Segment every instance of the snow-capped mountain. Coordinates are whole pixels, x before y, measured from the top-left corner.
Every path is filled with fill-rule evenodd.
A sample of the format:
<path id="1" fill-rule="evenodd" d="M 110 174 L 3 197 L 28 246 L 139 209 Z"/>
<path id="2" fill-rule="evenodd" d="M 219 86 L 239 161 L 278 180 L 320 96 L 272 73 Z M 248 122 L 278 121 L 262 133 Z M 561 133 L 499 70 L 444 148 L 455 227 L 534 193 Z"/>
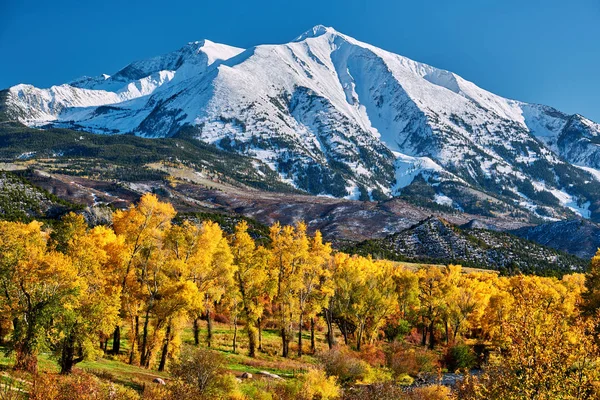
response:
<path id="1" fill-rule="evenodd" d="M 277 172 L 282 180 L 313 194 L 369 199 L 401 195 L 461 210 L 483 214 L 511 213 L 554 219 L 576 214 L 600 220 L 600 133 L 600 126 L 579 115 L 568 115 L 550 107 L 506 99 L 482 89 L 451 72 L 426 65 L 361 42 L 332 29 L 318 25 L 288 44 L 262 45 L 245 50 L 207 41 L 193 42 L 172 53 L 130 64 L 112 76 L 88 77 L 44 90 L 28 85 L 17 85 L 2 93 L 4 114 L 29 126 L 56 126 L 107 134 L 132 134 L 152 138 L 179 135 L 183 127 L 199 140 L 260 160 Z"/>

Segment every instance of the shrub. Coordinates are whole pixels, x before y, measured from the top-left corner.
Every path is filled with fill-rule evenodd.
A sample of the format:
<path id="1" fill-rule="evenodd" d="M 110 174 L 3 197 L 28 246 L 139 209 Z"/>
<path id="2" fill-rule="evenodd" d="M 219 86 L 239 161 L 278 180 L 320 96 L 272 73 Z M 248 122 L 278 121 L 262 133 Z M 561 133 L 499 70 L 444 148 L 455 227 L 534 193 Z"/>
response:
<path id="1" fill-rule="evenodd" d="M 345 400 L 361 400 L 366 399 L 389 400 L 403 400 L 408 398 L 403 389 L 397 385 L 389 383 L 383 383 L 385 384 L 380 384 L 361 386 L 356 386 L 345 390 L 343 398 Z"/>
<path id="2" fill-rule="evenodd" d="M 403 340 L 411 331 L 411 326 L 409 322 L 405 320 L 401 320 L 397 323 L 389 323 L 385 325 L 384 330 L 385 338 L 391 342 L 395 340 Z"/>
<path id="3" fill-rule="evenodd" d="M 395 379 L 396 383 L 401 386 L 409 386 L 413 384 L 414 382 L 414 380 L 410 375 L 406 374 L 402 374 Z"/>
<path id="4" fill-rule="evenodd" d="M 221 313 L 216 313 L 213 318 L 215 322 L 217 322 L 225 324 L 229 324 L 231 321 L 229 317 L 229 316 L 226 315 Z"/>
<path id="5" fill-rule="evenodd" d="M 325 371 L 328 376 L 336 376 L 341 384 L 352 384 L 365 379 L 369 373 L 371 368 L 365 361 L 359 359 L 346 348 L 336 347 L 327 352 L 320 355 L 320 359 L 324 365 Z"/>
<path id="6" fill-rule="evenodd" d="M 16 382 L 11 380 L 12 381 L 4 382 L 0 385 L 0 400 L 26 400 L 27 398 L 23 387 Z"/>
<path id="7" fill-rule="evenodd" d="M 471 347 L 464 344 L 458 344 L 449 348 L 446 354 L 445 360 L 447 367 L 449 371 L 455 371 L 461 369 L 466 369 L 468 370 L 476 366 L 477 362 L 477 357 L 475 353 Z"/>
<path id="8" fill-rule="evenodd" d="M 386 354 L 386 365 L 393 372 L 393 376 L 396 378 L 406 374 L 414 377 L 423 372 L 430 373 L 436 371 L 438 363 L 437 356 L 435 353 L 421 347 L 414 347 L 398 342 L 393 342 L 388 348 Z"/>
<path id="9" fill-rule="evenodd" d="M 451 391 L 448 387 L 440 385 L 430 385 L 432 386 L 427 386 L 416 388 L 411 392 L 409 394 L 408 399 L 413 400 L 449 400 L 453 398 Z"/>
<path id="10" fill-rule="evenodd" d="M 337 383 L 336 378 L 332 376 L 327 377 L 324 371 L 319 369 L 310 369 L 302 378 L 303 383 L 302 388 L 302 397 L 308 400 L 333 400 L 339 398 L 341 390 Z"/>
<path id="11" fill-rule="evenodd" d="M 286 381 L 282 382 L 278 382 L 268 390 L 273 400 L 296 400 L 300 398 L 302 388 L 299 381 Z"/>
<path id="12" fill-rule="evenodd" d="M 182 353 L 179 360 L 172 364 L 170 371 L 175 380 L 169 387 L 173 399 L 185 398 L 186 399 L 198 399 L 219 398 L 235 391 L 236 382 L 234 377 L 225 372 L 225 358 L 220 354 L 213 351 L 188 347 Z"/>
<path id="13" fill-rule="evenodd" d="M 361 351 L 356 354 L 361 359 L 366 362 L 371 366 L 376 367 L 380 367 L 385 366 L 386 360 L 385 353 L 381 349 L 381 348 L 372 344 L 366 344 L 361 347 Z"/>
<path id="14" fill-rule="evenodd" d="M 40 374 L 34 377 L 29 395 L 29 400 L 70 400 L 74 399 L 81 400 L 134 400 L 139 399 L 139 395 L 135 391 L 113 383 L 102 382 L 96 377 L 92 375 L 84 373 L 78 373 L 70 375 Z"/>

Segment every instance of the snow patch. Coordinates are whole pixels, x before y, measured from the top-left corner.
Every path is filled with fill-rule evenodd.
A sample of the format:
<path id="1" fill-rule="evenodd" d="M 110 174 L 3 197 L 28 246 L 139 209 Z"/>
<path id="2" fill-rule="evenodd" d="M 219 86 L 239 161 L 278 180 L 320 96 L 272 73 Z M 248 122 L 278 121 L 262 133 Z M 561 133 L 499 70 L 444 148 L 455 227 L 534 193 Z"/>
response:
<path id="1" fill-rule="evenodd" d="M 449 197 L 441 193 L 437 193 L 434 197 L 434 202 L 436 202 L 438 204 L 452 207 L 453 203 L 453 200 Z"/>

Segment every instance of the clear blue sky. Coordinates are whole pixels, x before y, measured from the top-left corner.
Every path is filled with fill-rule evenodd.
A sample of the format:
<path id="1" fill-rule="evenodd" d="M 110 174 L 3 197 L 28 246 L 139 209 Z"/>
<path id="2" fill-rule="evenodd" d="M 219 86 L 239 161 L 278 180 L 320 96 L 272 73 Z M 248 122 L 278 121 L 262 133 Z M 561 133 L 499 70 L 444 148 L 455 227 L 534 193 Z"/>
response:
<path id="1" fill-rule="evenodd" d="M 77 0 L 0 0 L 0 89 L 20 82 L 45 87 L 66 82 L 83 75 L 112 74 L 129 62 L 177 49 L 188 42 L 205 38 L 245 48 L 257 44 L 287 42 L 316 24 L 323 24 L 361 40 L 419 61 L 452 71 L 488 90 L 510 98 L 551 105 L 570 113 L 577 112 L 600 122 L 600 0 L 411 0 L 301 0 L 214 0 L 210 1 L 188 0 Z"/>

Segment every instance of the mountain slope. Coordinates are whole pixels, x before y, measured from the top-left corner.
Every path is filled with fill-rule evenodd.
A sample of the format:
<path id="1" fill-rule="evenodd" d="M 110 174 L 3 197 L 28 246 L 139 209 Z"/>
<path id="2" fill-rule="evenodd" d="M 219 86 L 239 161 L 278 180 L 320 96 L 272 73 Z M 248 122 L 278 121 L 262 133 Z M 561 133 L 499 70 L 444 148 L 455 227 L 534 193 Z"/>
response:
<path id="1" fill-rule="evenodd" d="M 56 126 L 109 134 L 132 133 L 139 136 L 157 138 L 177 135 L 184 127 L 198 140 L 262 161 L 278 174 L 281 180 L 309 193 L 361 199 L 378 199 L 399 195 L 485 215 L 522 215 L 530 219 L 561 219 L 578 215 L 600 221 L 600 188 L 595 169 L 600 167 L 600 126 L 578 115 L 567 115 L 549 107 L 529 104 L 499 97 L 448 71 L 441 70 L 380 49 L 323 26 L 317 26 L 288 44 L 258 46 L 244 50 L 205 41 L 191 43 L 178 51 L 151 59 L 133 63 L 113 75 L 82 79 L 46 90 L 20 84 L 3 93 L 2 113 L 31 126 Z M 424 191 L 414 186 L 423 182 L 430 188 Z"/>
<path id="2" fill-rule="evenodd" d="M 522 272 L 546 274 L 558 274 L 585 270 L 587 261 L 577 257 L 548 248 L 503 232 L 498 232 L 482 229 L 463 229 L 437 217 L 431 217 L 405 230 L 382 239 L 369 240 L 347 249 L 348 251 L 361 254 L 375 254 L 392 260 L 437 263 L 450 263 L 504 270 L 508 272 Z"/>
<path id="3" fill-rule="evenodd" d="M 596 253 L 600 247 L 600 225 L 586 220 L 577 219 L 543 224 L 537 226 L 525 227 L 512 231 L 513 234 L 541 244 L 550 247 L 573 254 L 584 259 L 591 259 Z"/>
<path id="4" fill-rule="evenodd" d="M 33 185 L 25 178 L 14 173 L 0 170 L 0 220 L 23 221 L 29 221 L 33 219 L 44 220 L 48 218 L 57 218 L 69 212 L 81 209 L 82 207 L 67 201 L 63 200 L 40 188 Z"/>

